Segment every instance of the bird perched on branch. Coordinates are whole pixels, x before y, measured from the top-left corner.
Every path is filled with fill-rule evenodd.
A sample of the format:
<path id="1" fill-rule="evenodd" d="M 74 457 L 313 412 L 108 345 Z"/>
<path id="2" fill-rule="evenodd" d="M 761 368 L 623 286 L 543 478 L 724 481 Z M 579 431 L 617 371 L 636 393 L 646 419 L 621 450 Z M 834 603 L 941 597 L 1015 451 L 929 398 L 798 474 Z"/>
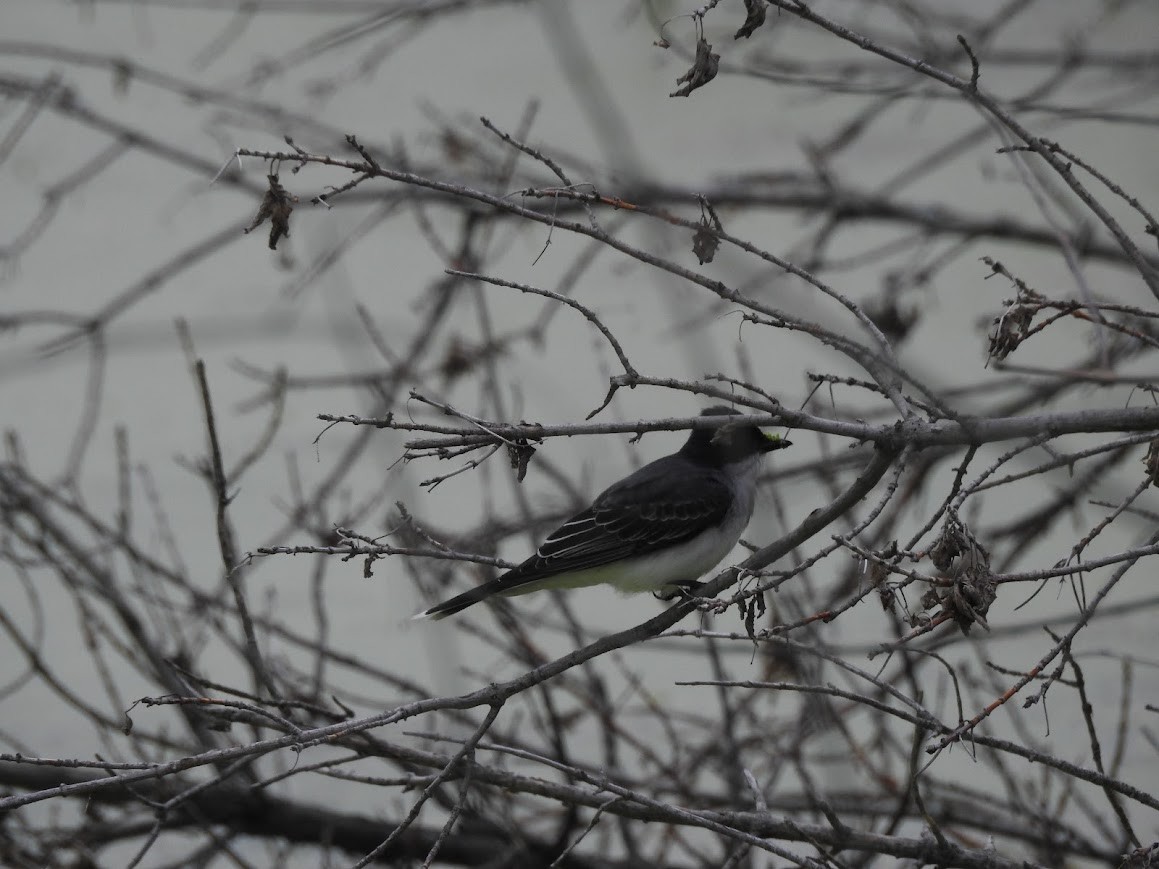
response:
<path id="1" fill-rule="evenodd" d="M 763 454 L 790 446 L 790 442 L 751 425 L 737 422 L 710 429 L 694 429 L 679 451 L 650 463 L 609 487 L 586 509 L 571 518 L 547 538 L 532 557 L 497 578 L 417 614 L 414 619 L 444 619 L 493 596 L 516 596 L 548 588 L 574 588 L 606 583 L 625 593 L 668 590 L 695 585 L 698 579 L 717 565 L 736 544 L 754 509 L 757 477 Z M 700 416 L 734 416 L 739 412 L 721 405 L 705 409 Z"/>

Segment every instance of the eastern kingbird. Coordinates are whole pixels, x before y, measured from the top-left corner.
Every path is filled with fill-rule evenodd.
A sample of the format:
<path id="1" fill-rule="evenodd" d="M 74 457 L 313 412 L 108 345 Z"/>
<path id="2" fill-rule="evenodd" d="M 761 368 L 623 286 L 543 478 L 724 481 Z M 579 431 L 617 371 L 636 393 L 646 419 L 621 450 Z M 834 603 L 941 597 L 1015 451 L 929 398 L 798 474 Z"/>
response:
<path id="1" fill-rule="evenodd" d="M 414 619 L 442 619 L 494 595 L 515 596 L 547 588 L 574 588 L 606 583 L 627 594 L 690 585 L 718 564 L 737 542 L 754 509 L 757 474 L 763 454 L 790 446 L 790 442 L 751 425 L 727 424 L 715 429 L 693 430 L 679 452 L 654 461 L 609 487 L 588 507 L 553 532 L 530 558 L 497 578 L 417 614 Z M 740 412 L 724 406 L 705 408 L 701 416 L 733 415 Z"/>

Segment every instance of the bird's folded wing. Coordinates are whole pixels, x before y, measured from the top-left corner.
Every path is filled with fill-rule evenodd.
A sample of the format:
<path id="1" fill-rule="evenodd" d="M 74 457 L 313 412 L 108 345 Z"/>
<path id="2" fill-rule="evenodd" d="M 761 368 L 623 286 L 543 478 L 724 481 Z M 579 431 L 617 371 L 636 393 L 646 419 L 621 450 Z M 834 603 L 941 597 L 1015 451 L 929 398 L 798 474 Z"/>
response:
<path id="1" fill-rule="evenodd" d="M 510 588 L 561 574 L 601 567 L 629 557 L 643 555 L 684 542 L 724 521 L 733 498 L 732 490 L 717 471 L 682 466 L 675 469 L 664 467 L 665 459 L 646 467 L 607 490 L 586 510 L 573 517 L 548 537 L 533 556 L 501 578 L 503 588 Z"/>

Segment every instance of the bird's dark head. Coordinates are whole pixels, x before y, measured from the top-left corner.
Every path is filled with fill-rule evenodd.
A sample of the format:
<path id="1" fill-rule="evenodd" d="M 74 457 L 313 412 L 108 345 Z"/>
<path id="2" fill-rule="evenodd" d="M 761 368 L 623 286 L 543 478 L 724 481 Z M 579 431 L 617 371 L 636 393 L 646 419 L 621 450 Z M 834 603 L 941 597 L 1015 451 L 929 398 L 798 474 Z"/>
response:
<path id="1" fill-rule="evenodd" d="M 717 466 L 737 462 L 790 446 L 790 442 L 775 435 L 767 434 L 755 425 L 735 423 L 726 424 L 714 429 L 693 430 L 681 451 L 685 455 Z M 740 411 L 721 405 L 707 408 L 701 412 L 700 416 L 719 416 L 740 415 Z"/>

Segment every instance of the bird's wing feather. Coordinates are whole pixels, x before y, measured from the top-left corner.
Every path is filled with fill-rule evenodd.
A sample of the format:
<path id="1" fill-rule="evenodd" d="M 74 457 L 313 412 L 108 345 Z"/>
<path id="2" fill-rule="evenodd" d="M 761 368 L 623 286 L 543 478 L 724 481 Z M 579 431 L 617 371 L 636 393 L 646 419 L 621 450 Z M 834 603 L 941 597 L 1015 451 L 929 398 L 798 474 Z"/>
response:
<path id="1" fill-rule="evenodd" d="M 673 456 L 651 463 L 608 489 L 587 509 L 570 519 L 548 537 L 533 556 L 500 578 L 497 583 L 506 590 L 561 574 L 604 566 L 632 555 L 640 555 L 683 542 L 723 522 L 734 495 L 720 472 L 691 465 Z M 674 492 L 671 487 L 674 477 L 680 481 L 679 490 Z"/>

